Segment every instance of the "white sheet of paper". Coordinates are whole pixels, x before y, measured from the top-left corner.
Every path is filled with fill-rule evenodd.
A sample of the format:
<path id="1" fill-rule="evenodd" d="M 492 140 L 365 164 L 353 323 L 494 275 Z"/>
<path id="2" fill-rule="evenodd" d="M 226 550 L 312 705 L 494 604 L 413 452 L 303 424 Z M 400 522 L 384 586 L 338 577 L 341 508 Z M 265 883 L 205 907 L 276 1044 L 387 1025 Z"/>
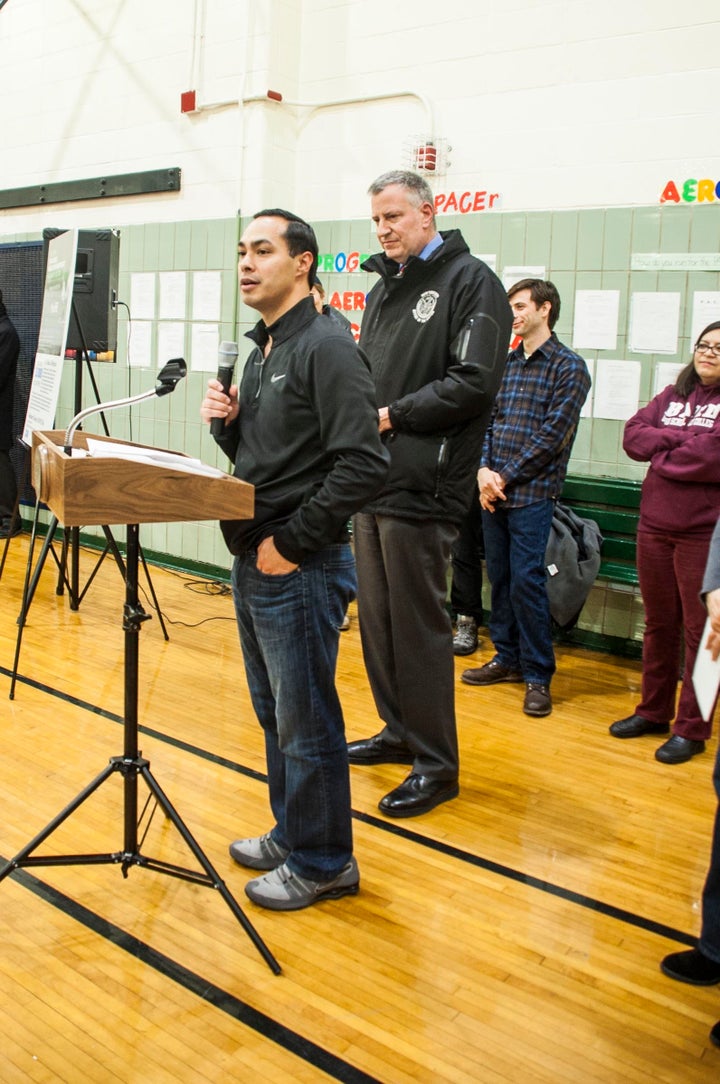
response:
<path id="1" fill-rule="evenodd" d="M 190 357 L 190 369 L 194 372 L 216 372 L 218 363 L 219 333 L 219 325 L 211 324 L 200 324 L 192 323 Z"/>
<path id="2" fill-rule="evenodd" d="M 127 355 L 129 368 L 152 368 L 152 336 L 153 324 L 149 321 L 143 321 L 134 319 L 127 324 Z"/>
<path id="3" fill-rule="evenodd" d="M 577 290 L 575 296 L 575 305 L 573 339 L 573 349 L 594 349 L 615 350 L 617 345 L 620 290 Z"/>
<path id="4" fill-rule="evenodd" d="M 681 296 L 679 292 L 636 292 L 631 295 L 629 349 L 634 352 L 675 354 L 677 350 Z"/>
<path id="5" fill-rule="evenodd" d="M 708 325 L 720 319 L 720 291 L 695 291 L 693 295 L 691 343 L 693 347 L 702 330 Z"/>
<path id="6" fill-rule="evenodd" d="M 709 721 L 717 695 L 720 684 L 720 659 L 713 661 L 711 653 L 705 646 L 711 631 L 710 619 L 708 617 L 702 635 L 693 672 L 693 683 L 698 704 L 702 716 L 705 721 Z"/>
<path id="7" fill-rule="evenodd" d="M 187 315 L 186 308 L 186 272 L 159 272 L 159 293 L 158 318 L 168 320 L 185 320 Z"/>
<path id="8" fill-rule="evenodd" d="M 638 410 L 641 373 L 641 362 L 622 360 L 601 360 L 596 366 L 593 394 L 593 417 L 611 419 L 626 421 Z"/>
<path id="9" fill-rule="evenodd" d="M 152 320 L 155 316 L 155 272 L 138 272 L 131 274 L 131 286 L 130 315 L 132 320 Z"/>
<path id="10" fill-rule="evenodd" d="M 513 265 L 504 267 L 501 278 L 502 283 L 507 291 L 517 282 L 525 278 L 534 278 L 545 279 L 546 270 L 545 266 L 535 265 Z"/>
<path id="11" fill-rule="evenodd" d="M 667 386 L 675 383 L 679 374 L 685 363 L 667 362 L 659 362 L 656 366 L 654 374 L 653 385 L 653 397 L 661 391 Z"/>
<path id="12" fill-rule="evenodd" d="M 158 360 L 161 365 L 174 358 L 185 357 L 185 324 L 181 322 L 174 322 L 164 321 L 158 323 L 157 334 L 157 354 Z"/>
<path id="13" fill-rule="evenodd" d="M 192 284 L 193 294 L 192 319 L 219 322 L 221 318 L 222 275 L 217 271 L 198 271 L 193 273 Z"/>
<path id="14" fill-rule="evenodd" d="M 136 445 L 125 445 L 110 441 L 98 441 L 88 436 L 87 441 L 88 454 L 95 458 L 117 458 L 150 465 L 178 470 L 189 473 L 205 475 L 211 477 L 225 477 L 226 473 L 218 468 L 204 463 L 201 460 L 162 449 L 144 447 Z"/>

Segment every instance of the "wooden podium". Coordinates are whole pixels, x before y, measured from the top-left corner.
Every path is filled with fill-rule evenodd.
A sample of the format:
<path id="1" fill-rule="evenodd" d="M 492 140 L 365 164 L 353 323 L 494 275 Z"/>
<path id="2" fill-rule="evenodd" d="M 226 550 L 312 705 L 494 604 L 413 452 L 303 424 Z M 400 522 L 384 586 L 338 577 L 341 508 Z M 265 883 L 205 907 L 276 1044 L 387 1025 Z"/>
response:
<path id="1" fill-rule="evenodd" d="M 228 475 L 216 477 L 121 458 L 72 456 L 63 447 L 64 431 L 34 431 L 32 453 L 32 482 L 38 498 L 50 508 L 62 524 L 67 527 L 91 524 L 128 524 L 252 518 L 254 493 L 252 486 Z M 150 454 L 158 449 L 77 431 L 73 437 L 73 448 L 86 454 L 89 440 L 128 448 L 128 453 L 146 448 Z M 189 457 L 177 455 L 178 463 Z"/>
<path id="2" fill-rule="evenodd" d="M 138 700 L 139 628 L 149 617 L 138 601 L 139 529 L 140 523 L 226 518 L 250 518 L 253 513 L 254 487 L 228 475 L 212 476 L 130 459 L 71 455 L 63 446 L 64 435 L 60 430 L 33 433 L 32 476 L 38 500 L 32 534 L 25 589 L 27 593 L 40 502 L 45 503 L 65 526 L 96 524 L 126 524 L 127 546 L 123 620 L 125 656 L 124 745 L 123 755 L 114 758 L 52 821 L 0 870 L 0 882 L 15 869 L 33 866 L 96 864 L 120 864 L 124 878 L 134 865 L 217 889 L 273 972 L 280 974 L 279 964 L 265 945 L 151 773 L 149 762 L 141 756 L 138 746 Z M 123 847 L 119 851 L 93 854 L 33 855 L 34 850 L 116 771 L 123 776 Z M 137 778 L 141 776 L 154 799 L 174 825 L 204 871 L 186 869 L 140 853 Z M 88 434 L 75 432 L 71 450 L 88 451 Z M 149 453 L 158 449 L 124 443 L 130 453 L 146 447 Z M 110 438 L 94 437 L 90 440 L 106 441 Z"/>

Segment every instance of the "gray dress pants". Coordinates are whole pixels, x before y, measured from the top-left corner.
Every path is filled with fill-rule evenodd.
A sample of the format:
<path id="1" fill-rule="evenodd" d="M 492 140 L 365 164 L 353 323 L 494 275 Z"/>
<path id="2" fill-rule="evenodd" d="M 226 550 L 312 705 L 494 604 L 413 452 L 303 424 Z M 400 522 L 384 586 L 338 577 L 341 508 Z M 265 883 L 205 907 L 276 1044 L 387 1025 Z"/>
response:
<path id="1" fill-rule="evenodd" d="M 458 748 L 454 704 L 454 660 L 451 623 L 446 604 L 448 571 L 451 547 L 457 535 L 457 526 L 444 522 L 360 513 L 354 519 L 354 541 L 358 580 L 358 612 L 364 661 L 379 716 L 385 724 L 383 735 L 389 743 L 405 743 L 415 755 L 413 771 L 438 780 L 452 780 L 458 777 Z"/>

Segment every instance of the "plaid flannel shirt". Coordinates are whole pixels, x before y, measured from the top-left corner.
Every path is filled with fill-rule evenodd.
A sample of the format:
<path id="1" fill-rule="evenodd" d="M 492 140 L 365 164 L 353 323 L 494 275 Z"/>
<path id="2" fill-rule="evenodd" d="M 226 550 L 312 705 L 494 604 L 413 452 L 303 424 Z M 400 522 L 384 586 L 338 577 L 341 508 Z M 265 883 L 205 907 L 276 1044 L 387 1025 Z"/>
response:
<path id="1" fill-rule="evenodd" d="M 505 482 L 506 507 L 520 507 L 545 499 L 559 497 L 565 476 L 580 413 L 592 382 L 584 360 L 559 341 L 554 334 L 526 360 L 522 345 L 510 353 L 484 443 L 481 464 L 499 473 Z"/>

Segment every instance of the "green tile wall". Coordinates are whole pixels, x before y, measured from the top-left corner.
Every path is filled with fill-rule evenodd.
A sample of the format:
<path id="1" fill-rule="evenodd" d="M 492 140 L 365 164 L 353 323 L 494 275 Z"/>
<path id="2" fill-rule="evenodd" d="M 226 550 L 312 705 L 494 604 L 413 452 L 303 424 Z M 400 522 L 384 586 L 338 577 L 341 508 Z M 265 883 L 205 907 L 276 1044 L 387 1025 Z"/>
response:
<path id="1" fill-rule="evenodd" d="M 679 352 L 674 356 L 631 355 L 642 362 L 641 395 L 649 398 L 656 362 L 689 359 L 692 294 L 699 290 L 720 290 L 720 272 L 631 272 L 632 252 L 717 252 L 720 247 L 720 213 L 714 205 L 667 205 L 660 207 L 593 209 L 556 212 L 489 212 L 484 214 L 444 216 L 438 221 L 441 229 L 460 228 L 472 252 L 494 254 L 499 275 L 509 265 L 542 265 L 558 287 L 563 303 L 557 334 L 571 345 L 575 290 L 580 289 L 618 289 L 621 295 L 618 343 L 616 351 L 589 351 L 586 355 L 601 367 L 604 358 L 627 358 L 627 323 L 631 293 L 643 290 L 679 290 L 682 298 Z M 132 273 L 186 270 L 188 287 L 185 349 L 191 351 L 192 271 L 217 270 L 222 272 L 221 339 L 239 340 L 241 360 L 250 350 L 242 335 L 254 322 L 254 315 L 237 307 L 236 251 L 241 222 L 229 219 L 127 226 L 121 229 L 119 295 L 129 304 Z M 208 374 L 190 372 L 172 396 L 106 415 L 111 435 L 181 450 L 221 466 L 226 465 L 197 414 Z M 570 468 L 577 473 L 641 479 L 645 467 L 630 462 L 621 450 L 622 422 L 582 418 Z M 225 569 L 231 564 L 216 523 L 145 526 L 142 541 L 145 550 Z M 601 633 L 638 640 L 642 633 L 642 606 L 636 594 L 595 587 L 580 625 Z M 153 387 L 154 370 L 127 366 L 126 334 L 127 314 L 121 307 L 117 364 L 93 364 L 101 401 L 125 397 Z M 374 252 L 378 248 L 368 219 L 316 223 L 320 252 Z M 327 293 L 366 291 L 372 283 L 372 275 L 334 271 L 321 274 Z M 61 388 L 57 426 L 68 424 L 74 409 L 74 364 L 68 361 Z M 91 383 L 84 379 L 84 406 L 93 401 Z M 102 432 L 99 420 L 93 419 L 85 428 Z M 362 312 L 347 313 L 356 322 L 361 323 Z M 23 235 L 2 240 L 35 239 Z"/>

